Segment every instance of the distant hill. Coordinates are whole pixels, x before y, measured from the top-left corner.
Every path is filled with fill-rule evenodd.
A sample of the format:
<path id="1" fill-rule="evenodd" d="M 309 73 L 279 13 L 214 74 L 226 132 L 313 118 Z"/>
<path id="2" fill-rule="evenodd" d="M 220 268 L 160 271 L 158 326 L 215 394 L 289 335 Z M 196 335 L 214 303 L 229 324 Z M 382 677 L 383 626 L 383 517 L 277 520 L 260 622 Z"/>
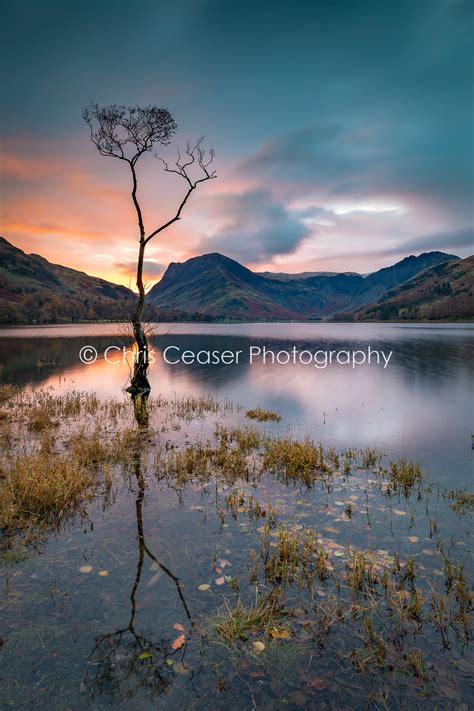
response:
<path id="1" fill-rule="evenodd" d="M 441 320 L 474 318 L 474 255 L 465 259 L 440 263 L 422 271 L 398 286 L 387 291 L 376 303 L 357 311 L 353 316 L 358 320 Z"/>
<path id="2" fill-rule="evenodd" d="M 26 254 L 0 236 L 0 323 L 9 324 L 49 323 L 104 320 L 128 320 L 132 312 L 136 297 L 130 289 L 64 266 L 53 264 L 37 254 Z M 152 308 L 152 316 L 157 316 L 156 311 Z"/>
<path id="3" fill-rule="evenodd" d="M 190 259 L 183 263 L 171 263 L 161 280 L 151 290 L 148 297 L 151 304 L 159 308 L 185 310 L 215 317 L 226 317 L 240 319 L 328 319 L 341 312 L 355 311 L 382 298 L 385 293 L 432 266 L 446 262 L 457 261 L 459 257 L 439 252 L 429 252 L 416 257 L 410 256 L 390 267 L 382 269 L 365 277 L 354 273 L 302 275 L 290 275 L 278 274 L 274 277 L 269 273 L 255 273 L 233 260 L 218 253 L 212 253 Z"/>

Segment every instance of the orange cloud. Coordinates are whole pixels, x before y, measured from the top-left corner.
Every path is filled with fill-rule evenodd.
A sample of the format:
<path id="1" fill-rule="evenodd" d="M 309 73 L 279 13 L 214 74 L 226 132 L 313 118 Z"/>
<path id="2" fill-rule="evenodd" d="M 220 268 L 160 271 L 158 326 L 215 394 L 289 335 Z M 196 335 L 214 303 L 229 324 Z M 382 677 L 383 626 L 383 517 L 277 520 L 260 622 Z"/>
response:
<path id="1" fill-rule="evenodd" d="M 68 236 L 90 238 L 94 239 L 99 237 L 103 238 L 107 236 L 103 233 L 98 231 L 67 227 L 62 224 L 42 223 L 37 223 L 30 221 L 22 221 L 6 220 L 2 222 L 2 229 L 7 233 L 19 234 L 35 236 L 44 235 L 55 235 L 63 237 Z"/>
<path id="2" fill-rule="evenodd" d="M 44 158 L 38 158 L 16 154 L 15 153 L 2 151 L 0 154 L 0 162 L 2 166 L 2 173 L 4 177 L 25 180 L 42 178 L 56 174 L 64 169 L 65 165 L 62 161 L 56 159 Z"/>

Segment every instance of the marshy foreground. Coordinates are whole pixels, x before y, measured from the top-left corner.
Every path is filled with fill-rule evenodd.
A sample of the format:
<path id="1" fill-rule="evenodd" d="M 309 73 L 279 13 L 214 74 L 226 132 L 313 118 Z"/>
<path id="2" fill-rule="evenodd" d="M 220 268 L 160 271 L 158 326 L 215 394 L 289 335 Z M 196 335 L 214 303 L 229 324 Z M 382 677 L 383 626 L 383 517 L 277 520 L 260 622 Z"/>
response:
<path id="1" fill-rule="evenodd" d="M 94 394 L 3 386 L 0 391 L 1 661 L 0 708 L 100 709 L 107 708 L 265 709 L 469 709 L 474 698 L 469 653 L 472 598 L 469 580 L 469 535 L 474 499 L 470 492 L 436 487 L 418 464 L 403 458 L 391 462 L 375 449 L 336 451 L 308 438 L 300 438 L 277 413 L 258 408 L 248 411 L 229 401 L 219 402 L 212 397 L 151 399 L 149 428 L 136 428 L 127 398 L 99 400 Z"/>

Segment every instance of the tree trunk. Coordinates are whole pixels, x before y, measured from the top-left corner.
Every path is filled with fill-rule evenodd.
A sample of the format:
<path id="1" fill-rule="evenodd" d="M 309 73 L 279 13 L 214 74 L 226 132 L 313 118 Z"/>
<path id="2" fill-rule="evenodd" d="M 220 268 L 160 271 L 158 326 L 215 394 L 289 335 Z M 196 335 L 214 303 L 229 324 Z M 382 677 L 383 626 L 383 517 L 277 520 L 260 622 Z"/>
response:
<path id="1" fill-rule="evenodd" d="M 140 243 L 137 270 L 137 286 L 139 294 L 136 308 L 132 318 L 132 323 L 135 345 L 133 372 L 131 384 L 126 390 L 131 394 L 134 401 L 135 413 L 137 420 L 140 424 L 147 424 L 148 416 L 146 405 L 151 388 L 148 378 L 149 356 L 149 352 L 148 341 L 142 323 L 145 299 L 145 291 L 143 281 L 143 268 L 145 245 L 144 235 L 141 236 Z"/>

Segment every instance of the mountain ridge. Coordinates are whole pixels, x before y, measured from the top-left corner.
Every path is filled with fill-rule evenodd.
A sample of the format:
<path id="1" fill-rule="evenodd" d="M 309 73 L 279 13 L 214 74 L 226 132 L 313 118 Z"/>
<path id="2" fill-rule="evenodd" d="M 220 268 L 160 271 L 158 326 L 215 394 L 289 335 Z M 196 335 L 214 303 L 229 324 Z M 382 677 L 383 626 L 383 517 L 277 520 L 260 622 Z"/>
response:
<path id="1" fill-rule="evenodd" d="M 326 319 L 341 311 L 354 311 L 380 299 L 387 290 L 398 286 L 425 269 L 439 263 L 459 260 L 458 256 L 435 251 L 416 256 L 412 255 L 401 260 L 395 264 L 365 276 L 355 273 L 320 274 L 285 280 L 280 272 L 274 279 L 269 272 L 264 275 L 252 271 L 230 258 L 215 252 L 192 258 L 182 263 L 172 262 L 160 281 L 155 284 L 148 294 L 149 302 L 159 308 L 177 308 L 181 310 L 196 311 L 212 317 L 228 317 L 240 319 L 264 318 L 285 319 Z"/>
<path id="2" fill-rule="evenodd" d="M 153 321 L 234 319 L 239 320 L 366 320 L 391 318 L 396 314 L 401 318 L 432 318 L 428 314 L 444 313 L 443 318 L 472 316 L 472 262 L 441 252 L 430 252 L 404 258 L 395 264 L 367 275 L 350 272 L 333 273 L 321 272 L 307 272 L 297 275 L 254 272 L 238 262 L 217 252 L 190 258 L 184 262 L 171 262 L 161 280 L 148 292 L 147 320 Z M 0 236 L 0 324 L 53 323 L 96 320 L 129 320 L 137 296 L 128 288 L 68 267 L 50 262 L 40 255 L 25 253 Z M 430 298 L 430 307 L 424 308 L 422 299 Z"/>

